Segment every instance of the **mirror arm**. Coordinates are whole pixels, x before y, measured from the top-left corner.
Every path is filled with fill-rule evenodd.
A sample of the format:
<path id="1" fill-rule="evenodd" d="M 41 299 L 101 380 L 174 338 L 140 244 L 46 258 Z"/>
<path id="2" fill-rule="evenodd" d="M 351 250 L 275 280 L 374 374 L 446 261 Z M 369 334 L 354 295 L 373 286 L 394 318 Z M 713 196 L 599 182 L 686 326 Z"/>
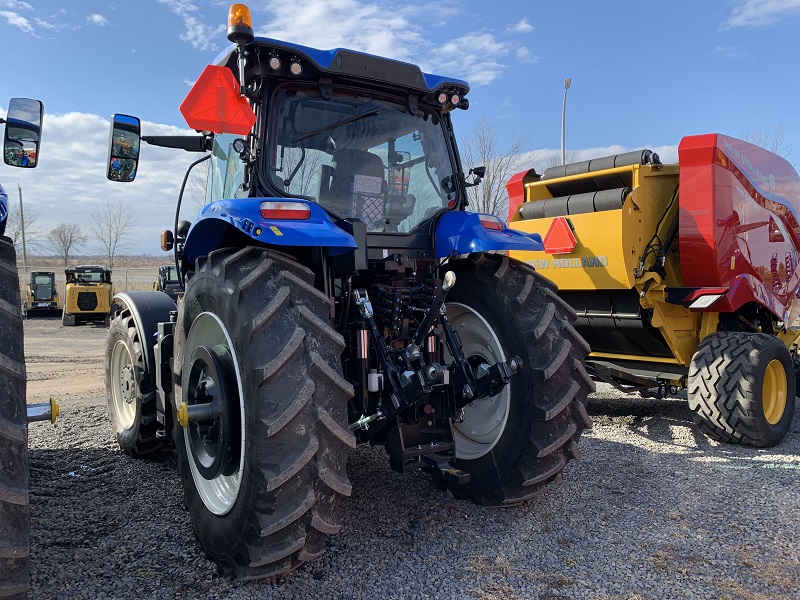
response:
<path id="1" fill-rule="evenodd" d="M 148 144 L 163 147 L 182 149 L 189 152 L 206 152 L 211 150 L 212 146 L 212 135 L 203 135 L 201 136 L 142 136 L 142 140 Z"/>

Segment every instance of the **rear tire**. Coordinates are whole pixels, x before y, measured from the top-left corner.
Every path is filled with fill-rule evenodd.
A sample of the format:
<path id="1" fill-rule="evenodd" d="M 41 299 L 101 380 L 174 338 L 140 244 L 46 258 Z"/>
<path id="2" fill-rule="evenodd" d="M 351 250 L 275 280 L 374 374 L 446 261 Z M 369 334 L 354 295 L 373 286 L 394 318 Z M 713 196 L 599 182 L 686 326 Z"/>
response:
<path id="1" fill-rule="evenodd" d="M 465 493 L 478 503 L 485 505 L 513 505 L 537 496 L 550 482 L 562 480 L 562 471 L 569 460 L 579 458 L 578 441 L 583 430 L 592 426 L 586 407 L 587 394 L 595 388 L 583 365 L 590 348 L 573 327 L 575 312 L 557 296 L 555 286 L 527 265 L 498 254 L 478 254 L 467 260 L 452 261 L 448 267 L 457 275 L 456 285 L 447 297 L 447 314 L 452 326 L 460 335 L 467 360 L 495 362 L 520 355 L 524 366 L 497 396 L 475 401 L 465 408 L 463 423 L 454 423 L 456 456 L 455 467 L 470 474 L 469 484 L 451 486 L 454 493 Z"/>
<path id="2" fill-rule="evenodd" d="M 340 359 L 344 340 L 328 323 L 331 300 L 313 287 L 314 273 L 285 256 L 252 246 L 241 250 L 219 250 L 199 260 L 179 310 L 175 333 L 176 403 L 198 406 L 212 398 L 222 408 L 216 420 L 189 422 L 185 429 L 176 421 L 174 437 L 185 498 L 195 533 L 209 558 L 217 562 L 221 573 L 239 578 L 253 578 L 283 574 L 322 554 L 326 536 L 339 531 L 339 499 L 352 491 L 346 472 L 346 449 L 355 446 L 355 439 L 347 428 L 347 404 L 353 389 L 342 376 Z"/>
<path id="3" fill-rule="evenodd" d="M 145 370 L 144 351 L 134 319 L 128 308 L 118 313 L 109 328 L 106 346 L 105 363 L 105 380 L 109 413 L 119 446 L 125 453 L 134 458 L 140 458 L 157 452 L 164 444 L 155 436 L 160 425 L 157 419 L 156 391 L 148 384 L 153 378 L 148 376 Z"/>
<path id="4" fill-rule="evenodd" d="M 739 332 L 716 332 L 703 339 L 692 359 L 689 374 L 688 397 L 694 420 L 701 432 L 714 439 L 729 443 L 761 447 L 775 446 L 787 435 L 792 420 L 795 406 L 796 382 L 792 357 L 783 343 L 773 335 Z"/>
<path id="5" fill-rule="evenodd" d="M 30 522 L 29 499 L 29 476 L 25 371 L 22 318 L 19 301 L 19 287 L 14 246 L 8 238 L 2 237 L 0 241 L 0 598 L 25 598 L 29 585 L 29 534 Z"/>

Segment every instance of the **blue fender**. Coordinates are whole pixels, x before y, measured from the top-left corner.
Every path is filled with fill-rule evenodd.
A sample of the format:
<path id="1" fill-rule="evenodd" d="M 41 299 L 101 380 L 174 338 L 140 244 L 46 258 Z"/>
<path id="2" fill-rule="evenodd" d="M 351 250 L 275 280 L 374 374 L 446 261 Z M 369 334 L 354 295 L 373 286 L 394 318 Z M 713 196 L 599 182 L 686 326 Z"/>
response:
<path id="1" fill-rule="evenodd" d="M 358 247 L 354 238 L 335 224 L 326 211 L 316 203 L 291 198 L 292 202 L 305 202 L 310 207 L 311 215 L 307 220 L 267 220 L 260 216 L 260 203 L 266 200 L 287 201 L 287 198 L 243 198 L 241 199 L 217 201 L 203 208 L 188 233 L 185 248 L 185 256 L 192 264 L 199 256 L 204 256 L 214 250 L 225 246 L 225 239 L 237 231 L 249 237 L 259 245 L 297 247 L 328 247 L 331 255 L 342 254 Z"/>
<path id="2" fill-rule="evenodd" d="M 463 255 L 478 252 L 514 250 L 527 251 L 544 251 L 541 235 L 536 233 L 528 234 L 509 229 L 495 215 L 484 215 L 484 217 L 496 221 L 502 229 L 487 229 L 481 222 L 480 213 L 455 211 L 445 213 L 439 221 L 435 232 L 435 257 L 442 258 L 453 255 Z"/>

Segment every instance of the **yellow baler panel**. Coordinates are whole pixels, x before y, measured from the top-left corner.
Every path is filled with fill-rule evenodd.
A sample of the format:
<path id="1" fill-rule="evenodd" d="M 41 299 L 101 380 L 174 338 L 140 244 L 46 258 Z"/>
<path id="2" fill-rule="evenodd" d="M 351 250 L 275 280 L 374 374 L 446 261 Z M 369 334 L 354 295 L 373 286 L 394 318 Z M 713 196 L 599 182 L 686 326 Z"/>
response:
<path id="1" fill-rule="evenodd" d="M 513 251 L 509 254 L 514 258 L 530 264 L 540 273 L 552 281 L 562 290 L 615 289 L 631 289 L 634 284 L 633 269 L 639 265 L 636 249 L 642 245 L 638 241 L 641 237 L 641 224 L 630 200 L 624 202 L 623 209 L 566 216 L 572 225 L 577 244 L 570 254 L 550 254 L 543 252 L 527 252 Z M 533 220 L 524 220 L 511 223 L 512 228 L 528 233 L 539 233 L 544 239 L 554 218 L 542 218 Z"/>

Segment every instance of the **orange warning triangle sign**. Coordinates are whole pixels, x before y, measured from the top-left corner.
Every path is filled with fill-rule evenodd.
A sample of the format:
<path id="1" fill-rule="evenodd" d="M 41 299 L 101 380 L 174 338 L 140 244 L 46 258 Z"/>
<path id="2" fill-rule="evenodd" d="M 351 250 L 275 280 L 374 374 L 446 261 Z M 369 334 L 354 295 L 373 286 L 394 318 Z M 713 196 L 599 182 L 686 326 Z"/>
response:
<path id="1" fill-rule="evenodd" d="M 543 241 L 546 253 L 551 254 L 567 254 L 572 252 L 577 243 L 576 239 L 568 219 L 561 217 L 557 217 L 553 220 Z"/>
<path id="2" fill-rule="evenodd" d="M 256 117 L 246 98 L 239 97 L 239 86 L 232 72 L 226 67 L 208 65 L 196 82 L 180 106 L 180 110 L 190 128 L 202 131 L 211 131 L 217 133 L 230 133 L 247 136 L 255 123 Z"/>

